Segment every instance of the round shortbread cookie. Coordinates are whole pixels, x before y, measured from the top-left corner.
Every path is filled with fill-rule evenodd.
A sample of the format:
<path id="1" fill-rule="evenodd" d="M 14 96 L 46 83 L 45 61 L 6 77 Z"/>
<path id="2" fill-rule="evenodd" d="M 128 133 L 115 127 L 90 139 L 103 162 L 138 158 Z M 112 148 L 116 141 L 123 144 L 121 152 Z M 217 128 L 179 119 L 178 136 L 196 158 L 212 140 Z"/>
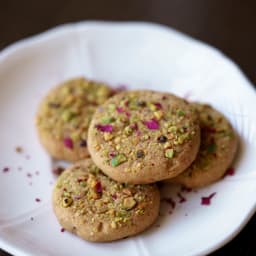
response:
<path id="1" fill-rule="evenodd" d="M 111 241 L 134 235 L 141 232 L 147 228 L 155 221 L 159 214 L 160 196 L 159 191 L 156 185 L 127 185 L 116 182 L 103 174 L 97 166 L 93 163 L 91 159 L 87 159 L 72 166 L 62 173 L 58 179 L 53 192 L 53 208 L 59 222 L 63 228 L 77 235 L 83 239 L 96 242 L 104 242 Z"/>
<path id="2" fill-rule="evenodd" d="M 222 178 L 226 171 L 230 166 L 234 158 L 237 151 L 238 143 L 238 139 L 229 121 L 220 113 L 210 106 L 196 103 L 192 104 L 198 112 L 200 117 L 201 137 L 201 144 L 197 158 L 187 170 L 175 178 L 168 180 L 169 182 L 181 184 L 187 187 L 192 188 L 202 187 L 210 184 Z"/>
<path id="3" fill-rule="evenodd" d="M 83 159 L 89 156 L 87 145 L 87 136 L 89 124 L 96 108 L 112 95 L 112 90 L 104 84 L 87 80 L 83 78 L 78 78 L 66 81 L 50 91 L 40 104 L 36 118 L 36 122 L 39 138 L 42 144 L 50 154 L 57 159 L 72 161 Z"/>
<path id="4" fill-rule="evenodd" d="M 200 132 L 198 116 L 194 109 L 184 100 L 171 94 L 152 91 L 143 90 L 141 91 L 130 91 L 119 93 L 111 98 L 96 110 L 89 128 L 88 141 L 88 148 L 95 163 L 105 173 L 113 179 L 120 182 L 135 184 L 141 184 L 150 183 L 174 177 L 186 169 L 192 162 L 195 158 L 199 148 L 200 142 Z"/>

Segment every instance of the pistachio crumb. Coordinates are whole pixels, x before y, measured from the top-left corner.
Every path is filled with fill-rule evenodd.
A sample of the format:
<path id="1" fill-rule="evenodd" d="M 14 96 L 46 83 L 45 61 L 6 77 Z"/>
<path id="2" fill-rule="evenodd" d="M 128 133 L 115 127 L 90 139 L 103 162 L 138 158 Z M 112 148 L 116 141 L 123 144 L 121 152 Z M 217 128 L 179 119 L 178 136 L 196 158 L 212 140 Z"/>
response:
<path id="1" fill-rule="evenodd" d="M 174 150 L 172 149 L 167 149 L 165 152 L 165 157 L 170 158 L 170 159 L 173 158 L 174 154 Z"/>

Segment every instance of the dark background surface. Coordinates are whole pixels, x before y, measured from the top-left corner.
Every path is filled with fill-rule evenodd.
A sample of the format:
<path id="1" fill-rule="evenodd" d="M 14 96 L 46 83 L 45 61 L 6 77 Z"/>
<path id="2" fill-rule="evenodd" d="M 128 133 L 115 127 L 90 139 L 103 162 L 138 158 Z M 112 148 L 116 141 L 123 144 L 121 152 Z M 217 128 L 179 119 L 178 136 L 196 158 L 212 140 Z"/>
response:
<path id="1" fill-rule="evenodd" d="M 156 22 L 170 26 L 201 40 L 206 42 L 218 48 L 235 61 L 242 69 L 251 81 L 256 85 L 256 53 L 255 49 L 256 43 L 256 0 L 145 0 L 91 0 L 80 0 L 76 1 L 66 0 L 51 0 L 37 1 L 33 0 L 27 1 L 0 0 L 0 49 L 20 39 L 43 31 L 60 24 L 83 20 L 118 20 L 116 21 L 136 20 Z M 237 255 L 249 256 L 256 255 L 256 214 L 238 236 L 225 246 L 212 254 L 210 256 Z M 0 250 L 0 256 L 4 255 L 8 255 Z M 227 215 L 232 214 L 232 212 L 227 212 Z"/>

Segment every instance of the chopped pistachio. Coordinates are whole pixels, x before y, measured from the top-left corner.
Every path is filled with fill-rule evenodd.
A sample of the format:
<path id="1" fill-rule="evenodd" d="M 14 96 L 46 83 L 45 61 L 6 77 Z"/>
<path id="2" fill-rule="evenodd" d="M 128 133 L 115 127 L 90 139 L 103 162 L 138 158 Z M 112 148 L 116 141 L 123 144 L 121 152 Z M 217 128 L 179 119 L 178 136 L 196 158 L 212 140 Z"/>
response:
<path id="1" fill-rule="evenodd" d="M 135 207 L 135 206 L 137 203 L 133 197 L 128 197 L 123 200 L 123 204 L 122 207 L 126 210 L 130 210 Z"/>
<path id="2" fill-rule="evenodd" d="M 217 145 L 214 143 L 210 144 L 207 146 L 207 152 L 210 153 L 214 153 L 216 151 Z"/>
<path id="3" fill-rule="evenodd" d="M 70 92 L 71 94 L 71 90 L 72 91 L 70 87 L 66 86 L 65 86 L 61 89 L 61 93 L 65 96 L 67 96 Z"/>
<path id="4" fill-rule="evenodd" d="M 117 144 L 115 148 L 116 150 L 120 150 L 121 149 L 121 145 L 119 144 Z"/>
<path id="5" fill-rule="evenodd" d="M 126 126 L 124 130 L 124 133 L 128 136 L 132 134 L 133 130 L 130 126 Z"/>
<path id="6" fill-rule="evenodd" d="M 148 106 L 150 109 L 150 110 L 155 111 L 158 109 L 156 105 L 152 103 L 149 103 Z"/>
<path id="7" fill-rule="evenodd" d="M 111 166 L 115 167 L 127 161 L 127 159 L 125 155 L 124 154 L 120 154 L 112 158 L 110 162 Z"/>
<path id="8" fill-rule="evenodd" d="M 129 103 L 129 108 L 133 110 L 137 110 L 138 109 L 138 105 L 136 100 L 131 100 Z"/>
<path id="9" fill-rule="evenodd" d="M 66 208 L 67 207 L 68 207 L 73 203 L 73 199 L 70 197 L 64 197 L 62 201 L 62 206 Z"/>
<path id="10" fill-rule="evenodd" d="M 154 111 L 154 113 L 153 113 L 157 120 L 160 120 L 163 116 L 164 114 L 162 110 L 157 110 L 159 111 Z"/>
<path id="11" fill-rule="evenodd" d="M 136 157 L 138 158 L 142 158 L 146 155 L 145 154 L 143 150 L 138 150 L 136 153 Z"/>
<path id="12" fill-rule="evenodd" d="M 182 109 L 178 109 L 177 111 L 177 115 L 180 116 L 184 116 L 185 114 L 185 113 Z"/>
<path id="13" fill-rule="evenodd" d="M 105 141 L 108 141 L 112 139 L 113 138 L 113 134 L 111 133 L 104 133 L 104 135 L 103 136 Z"/>
<path id="14" fill-rule="evenodd" d="M 168 132 L 176 133 L 175 132 L 177 131 L 177 127 L 175 126 L 171 126 L 168 128 Z"/>
<path id="15" fill-rule="evenodd" d="M 72 113 L 69 109 L 68 111 L 67 109 L 63 111 L 61 115 L 61 119 L 66 122 L 68 122 L 74 117 L 74 113 Z"/>
<path id="16" fill-rule="evenodd" d="M 174 150 L 172 149 L 167 149 L 165 152 L 165 157 L 169 158 L 173 158 L 174 154 Z"/>
<path id="17" fill-rule="evenodd" d="M 73 141 L 78 141 L 80 138 L 80 131 L 75 131 L 71 133 L 70 136 Z"/>
<path id="18" fill-rule="evenodd" d="M 86 187 L 87 183 L 85 181 L 81 181 L 80 183 L 79 181 L 80 186 L 85 187 Z"/>
<path id="19" fill-rule="evenodd" d="M 102 118 L 102 120 L 101 120 L 103 124 L 109 124 L 114 122 L 115 120 L 115 118 L 111 117 L 104 117 L 106 118 Z"/>
<path id="20" fill-rule="evenodd" d="M 141 137 L 144 141 L 149 139 L 151 137 L 147 134 L 146 134 Z"/>
<path id="21" fill-rule="evenodd" d="M 114 140 L 114 141 L 117 145 L 121 140 L 121 138 L 120 137 L 116 137 Z"/>

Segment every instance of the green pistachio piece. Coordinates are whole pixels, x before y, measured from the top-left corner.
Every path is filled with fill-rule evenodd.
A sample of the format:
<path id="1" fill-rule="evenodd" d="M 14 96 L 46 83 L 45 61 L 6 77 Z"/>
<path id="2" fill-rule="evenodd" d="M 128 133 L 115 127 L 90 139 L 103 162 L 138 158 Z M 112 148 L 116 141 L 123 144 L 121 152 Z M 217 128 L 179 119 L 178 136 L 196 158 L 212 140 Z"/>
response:
<path id="1" fill-rule="evenodd" d="M 125 155 L 124 154 L 120 154 L 112 158 L 110 162 L 111 166 L 115 167 L 118 166 L 123 163 L 127 161 L 127 159 Z"/>
<path id="2" fill-rule="evenodd" d="M 167 149 L 165 152 L 165 157 L 170 158 L 170 159 L 173 158 L 174 154 L 174 150 L 172 149 Z"/>

